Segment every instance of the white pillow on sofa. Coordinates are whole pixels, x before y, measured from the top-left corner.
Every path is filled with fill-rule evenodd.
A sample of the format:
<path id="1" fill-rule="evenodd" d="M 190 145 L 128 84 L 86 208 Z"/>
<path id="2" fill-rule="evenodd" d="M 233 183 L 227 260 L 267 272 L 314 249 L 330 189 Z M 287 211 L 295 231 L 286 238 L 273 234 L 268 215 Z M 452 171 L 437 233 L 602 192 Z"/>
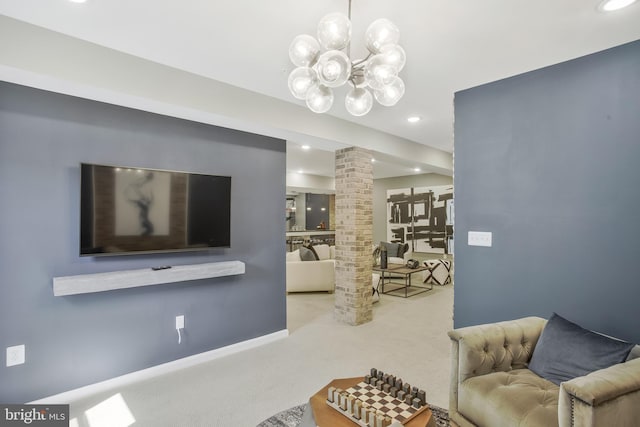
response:
<path id="1" fill-rule="evenodd" d="M 330 259 L 330 250 L 329 245 L 325 244 L 322 244 L 318 245 L 314 245 L 313 248 L 318 256 L 319 261 L 320 260 L 325 260 Z"/>
<path id="2" fill-rule="evenodd" d="M 286 262 L 297 261 L 301 261 L 299 248 L 294 251 L 286 253 Z"/>

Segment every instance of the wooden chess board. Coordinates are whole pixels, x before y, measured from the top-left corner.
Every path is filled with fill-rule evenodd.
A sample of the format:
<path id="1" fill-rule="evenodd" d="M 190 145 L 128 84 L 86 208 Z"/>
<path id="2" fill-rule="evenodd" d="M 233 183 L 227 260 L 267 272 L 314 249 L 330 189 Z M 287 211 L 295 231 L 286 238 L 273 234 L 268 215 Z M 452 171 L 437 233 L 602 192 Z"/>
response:
<path id="1" fill-rule="evenodd" d="M 416 408 L 401 401 L 387 393 L 378 389 L 371 385 L 364 382 L 361 382 L 345 391 L 372 407 L 404 425 L 409 420 L 426 407 Z"/>
<path id="2" fill-rule="evenodd" d="M 328 390 L 331 388 L 339 388 L 346 390 L 365 380 L 362 376 L 354 378 L 347 378 L 335 379 L 326 385 L 312 396 L 309 401 L 312 410 L 314 421 L 318 426 L 345 427 L 352 427 L 358 425 L 363 426 L 357 420 L 331 405 L 327 402 Z M 429 408 L 425 406 L 410 419 L 406 422 L 405 427 L 435 427 L 435 421 Z"/>
<path id="3" fill-rule="evenodd" d="M 384 427 L 401 424 L 405 425 L 416 415 L 428 408 L 425 401 L 414 406 L 396 397 L 394 393 L 387 392 L 390 384 L 386 383 L 386 387 L 377 387 L 366 381 L 376 380 L 376 378 L 367 376 L 364 381 L 361 381 L 345 390 L 341 389 L 329 389 L 326 403 L 353 422 L 363 427 Z M 410 401 L 416 396 L 417 392 L 413 395 L 409 395 Z M 385 376 L 385 380 L 391 382 L 392 378 Z M 379 386 L 382 380 L 377 380 Z"/>

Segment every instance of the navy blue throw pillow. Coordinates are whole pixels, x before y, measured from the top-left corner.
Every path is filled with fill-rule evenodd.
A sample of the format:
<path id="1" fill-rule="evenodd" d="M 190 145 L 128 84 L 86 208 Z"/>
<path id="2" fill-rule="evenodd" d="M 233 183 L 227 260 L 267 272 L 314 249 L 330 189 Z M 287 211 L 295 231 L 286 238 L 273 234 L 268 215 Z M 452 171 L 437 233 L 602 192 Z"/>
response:
<path id="1" fill-rule="evenodd" d="M 575 324 L 554 313 L 549 319 L 537 343 L 529 364 L 529 369 L 538 375 L 558 385 L 563 382 L 625 361 L 634 344 L 610 338 L 585 329 Z"/>

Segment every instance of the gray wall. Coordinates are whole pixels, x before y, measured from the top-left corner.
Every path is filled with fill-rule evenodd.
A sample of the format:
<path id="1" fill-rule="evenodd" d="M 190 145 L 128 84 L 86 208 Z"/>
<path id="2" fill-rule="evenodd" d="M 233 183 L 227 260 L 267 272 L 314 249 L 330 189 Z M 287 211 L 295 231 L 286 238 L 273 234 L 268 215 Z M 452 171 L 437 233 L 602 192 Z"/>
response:
<path id="1" fill-rule="evenodd" d="M 26 344 L 26 364 L 8 368 L 0 365 L 0 402 L 25 402 L 285 329 L 286 321 L 283 208 L 285 195 L 285 145 L 283 141 L 8 84 L 0 82 L 0 290 L 0 349 L 19 344 Z M 78 257 L 79 225 L 79 162 L 135 166 L 232 176 L 232 201 L 231 248 L 192 253 L 85 258 Z M 247 264 L 245 275 L 65 297 L 53 297 L 52 278 L 58 276 L 239 259 Z M 178 344 L 174 316 L 185 314 L 186 332 L 182 344 Z"/>
<path id="2" fill-rule="evenodd" d="M 425 174 L 379 179 L 374 180 L 373 195 L 373 242 L 376 243 L 387 240 L 387 207 L 386 203 L 387 195 L 387 190 L 392 189 L 408 188 L 422 186 L 430 186 L 451 185 L 453 181 L 452 177 L 433 173 L 429 174 Z"/>
<path id="3" fill-rule="evenodd" d="M 454 325 L 458 327 L 531 315 L 547 317 L 554 311 L 586 327 L 640 343 L 638 265 L 640 234 L 640 190 L 640 52 L 640 40 L 613 49 L 461 92 L 455 94 L 455 260 L 456 264 Z M 466 239 L 469 230 L 493 232 L 493 248 L 468 247 Z"/>

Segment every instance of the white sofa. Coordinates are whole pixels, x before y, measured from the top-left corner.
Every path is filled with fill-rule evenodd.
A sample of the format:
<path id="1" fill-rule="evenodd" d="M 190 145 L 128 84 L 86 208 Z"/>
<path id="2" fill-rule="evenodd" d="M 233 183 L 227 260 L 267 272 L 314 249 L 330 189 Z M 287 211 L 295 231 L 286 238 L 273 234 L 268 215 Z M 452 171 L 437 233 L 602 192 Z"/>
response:
<path id="1" fill-rule="evenodd" d="M 302 261 L 300 257 L 300 249 L 286 253 L 286 289 L 287 293 L 294 292 L 327 292 L 332 293 L 335 289 L 335 246 L 331 246 L 324 244 L 312 246 L 318 255 L 319 260 L 313 261 Z M 412 257 L 412 253 L 408 250 L 402 258 L 398 257 L 388 257 L 388 263 L 403 264 Z M 374 273 L 372 276 L 372 287 L 376 288 L 380 278 L 380 274 Z M 429 276 L 429 272 L 424 271 L 421 275 L 422 283 Z M 436 282 L 438 285 L 443 283 Z"/>
<path id="2" fill-rule="evenodd" d="M 300 257 L 300 249 L 286 253 L 286 292 L 314 292 L 323 291 L 331 293 L 335 290 L 335 247 L 326 245 L 313 245 L 314 249 L 318 255 L 319 260 L 315 261 L 302 261 Z"/>

